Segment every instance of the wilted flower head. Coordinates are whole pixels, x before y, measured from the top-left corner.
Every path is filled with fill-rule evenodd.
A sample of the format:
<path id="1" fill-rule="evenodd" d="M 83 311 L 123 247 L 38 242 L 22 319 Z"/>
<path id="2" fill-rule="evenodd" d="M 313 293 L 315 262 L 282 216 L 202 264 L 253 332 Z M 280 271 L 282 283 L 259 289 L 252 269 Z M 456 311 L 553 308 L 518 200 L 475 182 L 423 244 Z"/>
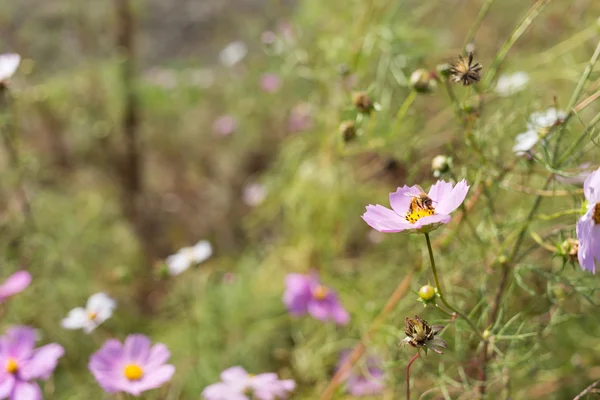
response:
<path id="1" fill-rule="evenodd" d="M 568 257 L 571 261 L 577 260 L 579 248 L 579 240 L 572 238 L 568 238 L 562 242 L 560 246 L 560 254 Z"/>
<path id="2" fill-rule="evenodd" d="M 348 313 L 343 307 L 339 301 L 335 292 L 329 288 L 321 284 L 316 273 L 305 274 L 287 274 L 285 281 L 287 287 L 283 297 L 284 303 L 292 315 L 300 316 L 308 313 L 313 317 L 319 320 L 324 321 L 332 320 L 337 324 L 344 325 L 348 323 L 350 318 Z"/>
<path id="3" fill-rule="evenodd" d="M 236 366 L 223 371 L 220 376 L 222 381 L 208 386 L 202 391 L 202 397 L 206 400 L 267 400 L 286 399 L 289 393 L 295 389 L 295 382 L 292 380 L 279 380 L 277 374 L 273 373 L 264 373 L 256 375 L 249 374 L 242 367 Z"/>
<path id="4" fill-rule="evenodd" d="M 19 400 L 42 400 L 43 396 L 39 386 L 34 381 L 39 379 L 48 380 L 56 367 L 58 360 L 64 353 L 63 347 L 53 343 L 35 349 L 36 333 L 32 328 L 21 326 L 8 329 L 6 335 L 0 337 L 0 398 Z"/>
<path id="5" fill-rule="evenodd" d="M 225 47 L 221 51 L 219 55 L 220 62 L 224 65 L 228 67 L 232 67 L 241 61 L 245 58 L 248 52 L 247 47 L 244 42 L 240 41 L 235 41 L 230 43 Z"/>
<path id="6" fill-rule="evenodd" d="M 421 188 L 417 185 L 411 187 L 405 186 L 390 194 L 391 210 L 381 205 L 368 205 L 362 217 L 372 228 L 385 233 L 397 232 L 414 233 L 428 233 L 449 222 L 451 218 L 449 214 L 463 203 L 469 188 L 465 180 L 460 181 L 454 187 L 451 183 L 441 180 L 430 188 L 429 194 L 425 194 Z"/>
<path id="7" fill-rule="evenodd" d="M 473 64 L 473 53 L 469 52 L 468 56 L 464 59 L 461 55 L 457 56 L 460 58 L 452 65 L 451 71 L 452 75 L 452 80 L 457 83 L 462 82 L 465 87 L 479 81 L 481 78 L 480 72 L 482 68 L 482 64 L 478 63 Z"/>
<path id="8" fill-rule="evenodd" d="M 12 296 L 21 292 L 28 287 L 32 279 L 30 274 L 26 271 L 17 271 L 7 278 L 7 279 L 0 287 L 0 303 L 2 303 Z"/>
<path id="9" fill-rule="evenodd" d="M 415 315 L 414 319 L 406 317 L 405 322 L 405 333 L 407 337 L 402 340 L 401 344 L 408 344 L 416 348 L 423 348 L 426 354 L 428 347 L 439 354 L 443 354 L 442 349 L 448 348 L 445 341 L 436 335 L 445 327 L 441 325 L 436 325 L 430 326 L 426 321 Z"/>
<path id="10" fill-rule="evenodd" d="M 227 136 L 233 133 L 237 128 L 237 121 L 234 116 L 228 115 L 224 115 L 214 120 L 212 127 L 214 133 L 221 136 Z"/>
<path id="11" fill-rule="evenodd" d="M 577 255 L 580 264 L 582 268 L 595 274 L 596 270 L 596 261 L 600 261 L 600 168 L 588 176 L 584 183 L 584 194 L 587 201 L 587 212 L 578 220 L 576 228 L 577 238 L 579 241 L 579 246 Z"/>
<path id="12" fill-rule="evenodd" d="M 435 75 L 428 71 L 424 69 L 417 69 L 411 74 L 409 82 L 411 87 L 416 91 L 420 93 L 429 93 L 435 90 L 437 86 Z"/>
<path id="13" fill-rule="evenodd" d="M 260 183 L 250 183 L 244 187 L 242 197 L 245 204 L 251 207 L 255 207 L 259 205 L 263 202 L 267 195 L 267 189 L 265 185 Z"/>
<path id="14" fill-rule="evenodd" d="M 363 365 L 355 366 L 347 375 L 342 378 L 346 380 L 346 388 L 347 392 L 356 397 L 367 396 L 373 396 L 381 393 L 385 388 L 385 382 L 383 369 L 381 360 L 373 356 L 367 356 Z M 348 351 L 343 351 L 340 355 L 340 359 L 337 368 L 340 369 L 351 353 Z"/>
<path id="15" fill-rule="evenodd" d="M 350 142 L 355 139 L 357 134 L 356 129 L 356 127 L 354 121 L 345 121 L 340 124 L 339 130 L 342 135 L 342 139 L 347 143 Z"/>
<path id="16" fill-rule="evenodd" d="M 522 155 L 530 150 L 541 140 L 547 138 L 548 135 L 553 127 L 561 124 L 566 117 L 566 113 L 563 111 L 550 108 L 545 111 L 540 112 L 536 112 L 531 115 L 527 124 L 527 131 L 516 136 L 516 143 L 512 151 L 518 155 Z"/>
<path id="17" fill-rule="evenodd" d="M 114 338 L 105 342 L 101 348 L 91 356 L 88 367 L 101 387 L 108 393 L 123 392 L 138 396 L 145 391 L 157 388 L 170 380 L 175 372 L 175 367 L 166 363 L 170 356 L 168 348 L 163 344 L 158 343 L 152 346 L 149 338 L 140 334 L 128 335 L 123 344 Z"/>
<path id="18" fill-rule="evenodd" d="M 289 119 L 289 129 L 293 132 L 300 132 L 308 130 L 312 128 L 313 124 L 312 110 L 310 105 L 306 103 L 300 103 L 292 108 Z"/>
<path id="19" fill-rule="evenodd" d="M 357 111 L 364 114 L 370 114 L 374 110 L 375 106 L 374 102 L 369 95 L 365 92 L 359 91 L 361 92 L 356 92 L 352 93 L 352 101 Z"/>
<path id="20" fill-rule="evenodd" d="M 501 75 L 498 80 L 495 90 L 500 96 L 509 96 L 514 94 L 524 89 L 529 81 L 529 77 L 527 73 L 523 72 L 516 72 L 516 73 L 505 75 Z"/>
<path id="21" fill-rule="evenodd" d="M 13 76 L 17 69 L 20 63 L 21 58 L 18 54 L 12 53 L 7 53 L 3 54 L 0 54 L 0 87 L 9 79 Z"/>
<path id="22" fill-rule="evenodd" d="M 201 240 L 193 246 L 180 249 L 177 253 L 167 257 L 165 261 L 168 267 L 169 274 L 173 276 L 178 275 L 185 271 L 193 264 L 198 264 L 210 258 L 212 254 L 212 246 L 207 240 Z"/>
<path id="23" fill-rule="evenodd" d="M 280 88 L 281 84 L 281 79 L 277 74 L 273 73 L 267 73 L 262 75 L 260 79 L 260 85 L 262 90 L 269 93 L 274 93 Z"/>
<path id="24" fill-rule="evenodd" d="M 112 316 L 113 311 L 116 307 L 116 302 L 105 293 L 97 293 L 89 297 L 85 308 L 81 307 L 78 307 L 70 311 L 67 317 L 63 319 L 61 324 L 64 329 L 83 329 L 85 333 L 89 333 L 105 321 Z"/>

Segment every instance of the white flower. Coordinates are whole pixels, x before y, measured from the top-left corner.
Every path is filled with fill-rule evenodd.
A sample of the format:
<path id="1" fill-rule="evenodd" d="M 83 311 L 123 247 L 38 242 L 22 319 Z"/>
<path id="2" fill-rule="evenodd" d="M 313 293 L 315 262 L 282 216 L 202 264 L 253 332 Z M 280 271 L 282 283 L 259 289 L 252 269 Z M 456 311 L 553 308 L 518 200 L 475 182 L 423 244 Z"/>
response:
<path id="1" fill-rule="evenodd" d="M 105 321 L 112 316 L 113 311 L 116 306 L 116 302 L 105 293 L 96 293 L 89 298 L 85 308 L 81 307 L 76 308 L 70 311 L 67 317 L 62 320 L 61 324 L 64 329 L 82 329 L 88 334 Z"/>
<path id="2" fill-rule="evenodd" d="M 534 147 L 539 141 L 547 136 L 553 126 L 562 123 L 566 117 L 566 112 L 554 108 L 550 108 L 541 112 L 536 112 L 531 115 L 527 124 L 527 131 L 516 136 L 516 143 L 512 151 L 518 155 L 523 155 Z"/>
<path id="3" fill-rule="evenodd" d="M 243 196 L 242 194 L 243 201 L 247 206 L 254 207 L 260 205 L 264 200 L 266 198 L 267 192 L 265 185 L 258 183 L 252 183 L 245 186 L 243 190 Z"/>
<path id="4" fill-rule="evenodd" d="M 514 94 L 524 89 L 527 84 L 529 80 L 528 74 L 524 72 L 518 72 L 508 75 L 503 75 L 499 77 L 495 90 L 500 96 L 509 96 Z"/>
<path id="5" fill-rule="evenodd" d="M 222 49 L 219 55 L 220 62 L 227 67 L 231 67 L 238 63 L 245 58 L 248 52 L 247 46 L 243 42 L 239 41 L 230 42 L 226 47 Z"/>
<path id="6" fill-rule="evenodd" d="M 212 253 L 212 245 L 207 241 L 204 240 L 200 241 L 192 247 L 187 247 L 180 249 L 177 253 L 167 257 L 165 261 L 168 267 L 169 274 L 173 276 L 178 275 L 185 271 L 193 264 L 201 263 L 211 257 Z"/>
<path id="7" fill-rule="evenodd" d="M 4 54 L 0 54 L 0 83 L 4 82 L 13 76 L 17 69 L 20 64 L 21 58 L 18 54 L 12 53 L 8 53 Z"/>

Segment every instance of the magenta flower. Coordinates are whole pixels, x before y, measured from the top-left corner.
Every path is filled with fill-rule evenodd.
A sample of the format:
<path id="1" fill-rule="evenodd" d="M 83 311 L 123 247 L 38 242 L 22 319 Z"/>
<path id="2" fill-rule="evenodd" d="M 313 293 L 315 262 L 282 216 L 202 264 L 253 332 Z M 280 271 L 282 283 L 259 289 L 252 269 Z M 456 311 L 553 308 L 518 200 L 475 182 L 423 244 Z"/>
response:
<path id="1" fill-rule="evenodd" d="M 158 343 L 151 347 L 151 341 L 147 336 L 139 334 L 128 335 L 123 344 L 114 338 L 105 342 L 101 349 L 94 353 L 91 357 L 88 367 L 102 388 L 109 393 L 125 392 L 136 396 L 145 391 L 157 388 L 170 380 L 175 372 L 175 367 L 166 363 L 170 356 L 168 348 L 163 344 Z"/>
<path id="2" fill-rule="evenodd" d="M 223 371 L 220 376 L 222 381 L 208 386 L 203 390 L 202 395 L 205 400 L 265 400 L 286 399 L 289 392 L 293 391 L 296 383 L 292 380 L 279 380 L 275 373 L 266 373 L 255 375 L 248 374 L 242 367 L 236 366 Z"/>
<path id="3" fill-rule="evenodd" d="M 584 194 L 588 203 L 587 207 L 587 211 L 578 221 L 576 227 L 577 238 L 579 241 L 578 256 L 578 260 L 582 268 L 595 274 L 596 270 L 596 260 L 600 261 L 600 168 L 588 175 L 584 183 Z"/>
<path id="4" fill-rule="evenodd" d="M 30 274 L 26 271 L 18 271 L 11 275 L 0 287 L 0 303 L 2 303 L 12 296 L 21 292 L 28 287 L 32 279 Z"/>
<path id="5" fill-rule="evenodd" d="M 336 324 L 343 325 L 347 324 L 350 318 L 348 313 L 340 303 L 335 292 L 329 288 L 321 284 L 316 273 L 306 274 L 288 274 L 285 279 L 286 283 L 286 290 L 283 297 L 284 303 L 292 315 L 299 316 L 308 313 L 313 317 L 322 321 L 326 321 L 333 320 Z"/>
<path id="6" fill-rule="evenodd" d="M 43 397 L 39 385 L 33 381 L 38 379 L 47 380 L 55 369 L 59 358 L 65 353 L 62 346 L 53 343 L 35 349 L 36 333 L 34 329 L 23 326 L 8 329 L 6 335 L 0 337 L 0 399 L 23 400 L 41 400 Z"/>
<path id="7" fill-rule="evenodd" d="M 428 194 L 423 193 L 422 189 L 417 185 L 410 187 L 406 186 L 398 188 L 396 192 L 390 194 L 390 202 L 392 210 L 380 205 L 368 205 L 362 217 L 372 228 L 385 233 L 395 232 L 416 233 L 428 233 L 449 222 L 451 218 L 449 214 L 463 203 L 469 188 L 465 180 L 460 181 L 455 186 L 442 180 L 431 186 Z"/>
<path id="8" fill-rule="evenodd" d="M 262 75 L 260 79 L 260 85 L 262 90 L 268 93 L 274 93 L 280 88 L 281 84 L 281 79 L 277 74 L 273 73 L 267 73 Z"/>
<path id="9" fill-rule="evenodd" d="M 356 397 L 367 396 L 371 396 L 379 394 L 385 389 L 384 374 L 381 365 L 381 360 L 372 356 L 368 356 L 363 366 L 356 367 L 342 378 L 346 380 L 346 389 L 351 395 Z M 340 359 L 337 368 L 340 368 L 350 354 L 350 351 L 343 351 L 340 355 Z"/>
<path id="10" fill-rule="evenodd" d="M 310 105 L 305 103 L 301 103 L 293 107 L 291 111 L 288 124 L 289 124 L 289 129 L 293 132 L 299 132 L 306 131 L 312 128 L 313 122 L 312 111 Z"/>

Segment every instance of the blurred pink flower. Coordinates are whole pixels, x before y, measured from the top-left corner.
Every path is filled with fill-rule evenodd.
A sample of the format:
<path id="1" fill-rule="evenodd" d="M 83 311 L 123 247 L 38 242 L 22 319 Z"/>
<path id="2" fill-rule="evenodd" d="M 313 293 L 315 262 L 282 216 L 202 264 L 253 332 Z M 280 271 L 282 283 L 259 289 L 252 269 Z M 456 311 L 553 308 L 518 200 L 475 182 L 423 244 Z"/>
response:
<path id="1" fill-rule="evenodd" d="M 287 399 L 289 392 L 293 391 L 296 383 L 292 380 L 279 380 L 275 373 L 265 373 L 254 375 L 249 374 L 244 368 L 237 366 L 223 371 L 220 376 L 222 381 L 208 386 L 202 391 L 202 397 L 206 400 L 248 400 L 252 399 L 261 400 Z"/>
<path id="2" fill-rule="evenodd" d="M 578 256 L 578 260 L 582 268 L 595 274 L 596 270 L 596 261 L 600 261 L 600 167 L 586 178 L 584 185 L 584 194 L 587 201 L 587 211 L 578 221 L 576 227 L 577 238 L 579 241 Z"/>
<path id="3" fill-rule="evenodd" d="M 469 188 L 465 180 L 460 181 L 455 186 L 442 180 L 431 187 L 428 196 L 431 202 L 428 208 L 418 204 L 419 197 L 422 193 L 422 189 L 416 185 L 411 187 L 405 186 L 390 194 L 390 202 L 392 210 L 380 205 L 368 205 L 362 217 L 372 228 L 385 233 L 399 232 L 412 233 L 427 233 L 449 222 L 451 218 L 449 214 L 463 203 Z"/>
<path id="4" fill-rule="evenodd" d="M 237 121 L 234 116 L 229 115 L 225 115 L 220 117 L 215 120 L 212 126 L 214 133 L 221 136 L 227 136 L 233 133 L 237 128 Z"/>
<path id="5" fill-rule="evenodd" d="M 260 85 L 262 90 L 268 93 L 273 93 L 279 90 L 281 83 L 281 79 L 277 74 L 273 73 L 266 73 L 261 76 L 260 81 Z"/>
<path id="6" fill-rule="evenodd" d="M 340 303 L 336 293 L 329 288 L 320 283 L 317 273 L 310 273 L 305 275 L 292 273 L 287 275 L 285 280 L 286 288 L 283 298 L 284 303 L 291 315 L 300 316 L 307 313 L 318 320 L 325 321 L 333 320 L 336 324 L 343 325 L 347 324 L 350 319 L 349 314 Z"/>
<path id="7" fill-rule="evenodd" d="M 24 326 L 19 326 L 8 329 L 6 335 L 0 337 L 0 382 L 0 398 L 15 400 L 42 400 L 43 396 L 39 386 L 34 381 L 40 379 L 45 380 L 49 379 L 57 365 L 58 359 L 64 355 L 64 347 L 54 343 L 35 349 L 36 333 L 34 329 Z"/>
<path id="8" fill-rule="evenodd" d="M 163 344 L 158 343 L 152 346 L 149 338 L 140 334 L 128 335 L 123 344 L 115 339 L 108 339 L 101 348 L 91 356 L 88 367 L 101 387 L 108 393 L 114 393 L 123 392 L 138 396 L 145 391 L 157 388 L 171 380 L 175 370 L 174 366 L 166 363 L 170 356 L 168 348 Z"/>
<path id="9" fill-rule="evenodd" d="M 32 279 L 30 274 L 26 271 L 18 271 L 11 275 L 0 287 L 0 303 L 4 302 L 10 297 L 21 292 L 30 285 Z"/>
<path id="10" fill-rule="evenodd" d="M 356 397 L 367 396 L 373 396 L 379 394 L 385 389 L 384 374 L 381 361 L 377 358 L 372 356 L 368 356 L 363 366 L 357 366 L 341 379 L 346 380 L 346 389 L 351 395 Z M 337 366 L 338 370 L 346 360 L 350 354 L 350 351 L 346 350 L 340 354 L 340 359 Z"/>
<path id="11" fill-rule="evenodd" d="M 267 190 L 265 185 L 258 183 L 250 183 L 244 187 L 242 197 L 245 204 L 251 207 L 255 207 L 261 204 L 265 199 L 267 194 Z"/>
<path id="12" fill-rule="evenodd" d="M 293 132 L 300 132 L 308 130 L 312 128 L 313 124 L 312 112 L 309 104 L 302 103 L 295 106 L 291 111 L 289 121 L 289 129 Z"/>

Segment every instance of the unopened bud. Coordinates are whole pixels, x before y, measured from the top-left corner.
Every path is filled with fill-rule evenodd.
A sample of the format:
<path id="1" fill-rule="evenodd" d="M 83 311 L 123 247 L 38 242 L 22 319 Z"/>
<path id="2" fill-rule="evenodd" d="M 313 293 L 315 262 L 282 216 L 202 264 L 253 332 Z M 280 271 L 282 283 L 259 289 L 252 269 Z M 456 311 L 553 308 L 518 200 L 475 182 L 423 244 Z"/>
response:
<path id="1" fill-rule="evenodd" d="M 560 249 L 562 253 L 562 255 L 567 256 L 572 260 L 576 260 L 579 248 L 579 240 L 572 238 L 568 238 L 561 244 Z"/>
<path id="2" fill-rule="evenodd" d="M 430 72 L 424 69 L 417 69 L 411 74 L 409 82 L 411 87 L 417 92 L 422 93 L 429 93 L 434 91 L 437 86 L 435 78 Z"/>
<path id="3" fill-rule="evenodd" d="M 350 142 L 356 138 L 356 130 L 355 123 L 352 121 L 345 121 L 340 124 L 339 130 L 341 134 L 343 139 L 346 143 Z"/>
<path id="4" fill-rule="evenodd" d="M 451 169 L 452 163 L 452 158 L 444 155 L 438 155 L 433 158 L 431 166 L 433 171 L 434 176 L 437 177 L 442 176 L 440 175 L 447 172 Z"/>
<path id="5" fill-rule="evenodd" d="M 419 290 L 418 294 L 421 299 L 425 301 L 429 301 L 433 299 L 436 295 L 436 291 L 434 287 L 430 285 L 423 285 Z"/>
<path id="6" fill-rule="evenodd" d="M 367 93 L 363 92 L 354 92 L 352 95 L 352 100 L 355 107 L 360 113 L 369 114 L 373 111 L 374 107 L 374 103 Z"/>
<path id="7" fill-rule="evenodd" d="M 482 336 L 484 340 L 486 340 L 490 337 L 491 333 L 488 329 L 487 329 L 483 331 Z"/>

